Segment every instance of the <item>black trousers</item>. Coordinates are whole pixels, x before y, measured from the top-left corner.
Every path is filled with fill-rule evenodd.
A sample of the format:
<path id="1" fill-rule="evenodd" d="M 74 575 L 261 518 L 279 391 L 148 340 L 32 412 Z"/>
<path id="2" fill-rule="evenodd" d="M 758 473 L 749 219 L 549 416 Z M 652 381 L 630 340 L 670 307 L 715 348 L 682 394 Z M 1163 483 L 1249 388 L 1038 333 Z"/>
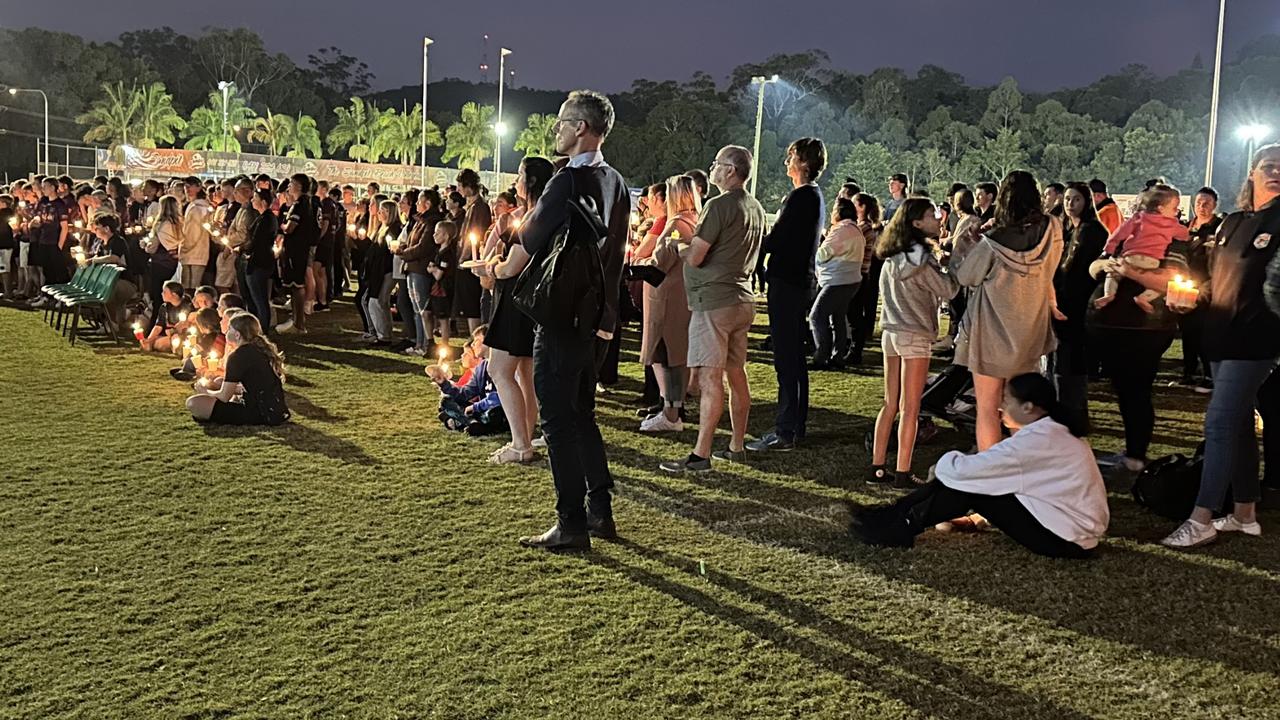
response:
<path id="1" fill-rule="evenodd" d="M 1090 347 L 1095 348 L 1101 357 L 1103 368 L 1110 379 L 1117 399 L 1124 426 L 1126 443 L 1125 455 L 1132 458 L 1146 459 L 1154 428 L 1155 414 L 1152 399 L 1152 390 L 1160 359 L 1173 342 L 1173 332 L 1131 329 L 1106 328 L 1094 330 L 1090 338 Z"/>
<path id="2" fill-rule="evenodd" d="M 1045 557 L 1080 559 L 1090 557 L 1092 552 L 1073 542 L 1061 538 L 1042 525 L 1013 494 L 993 496 L 955 490 L 934 479 L 886 508 L 870 511 L 867 515 L 878 520 L 871 526 L 887 535 L 886 539 L 892 540 L 896 527 L 902 536 L 899 541 L 889 543 L 910 546 L 914 537 L 939 523 L 976 511 L 1015 541 L 1037 554 Z"/>
<path id="3" fill-rule="evenodd" d="M 354 298 L 354 303 L 361 320 L 363 329 L 366 334 L 371 331 L 370 319 L 365 306 L 365 302 L 368 296 L 368 285 L 364 278 L 360 278 L 358 288 Z"/>
<path id="4" fill-rule="evenodd" d="M 1182 337 L 1183 363 L 1183 375 L 1184 379 L 1192 380 L 1200 377 L 1211 378 L 1212 374 L 1210 362 L 1207 355 L 1204 341 L 1205 327 L 1205 308 L 1202 306 L 1187 314 L 1178 316 Z"/>
<path id="5" fill-rule="evenodd" d="M 1270 488 L 1280 489 L 1280 369 L 1276 369 L 1263 384 L 1257 395 L 1257 408 L 1263 422 L 1263 458 L 1264 462 L 1263 485 Z"/>
<path id="6" fill-rule="evenodd" d="M 852 346 L 860 351 L 872 337 L 878 317 L 879 289 L 879 282 L 883 261 L 878 259 L 873 259 L 869 271 L 864 277 L 857 292 L 850 305 L 848 317 L 851 328 Z"/>
<path id="7" fill-rule="evenodd" d="M 402 329 L 402 339 L 417 342 L 416 319 L 417 315 L 413 308 L 408 289 L 408 279 L 401 279 L 397 281 L 398 287 L 394 298 Z"/>
<path id="8" fill-rule="evenodd" d="M 533 353 L 534 383 L 557 496 L 556 509 L 560 528 L 569 533 L 586 533 L 586 511 L 600 517 L 609 517 L 612 513 L 610 492 L 614 484 L 609 468 L 601 434 L 595 418 L 595 393 L 599 366 L 609 343 L 593 335 L 588 337 L 550 332 L 540 327 L 535 334 Z"/>
<path id="9" fill-rule="evenodd" d="M 805 354 L 806 327 L 805 322 L 810 302 L 810 288 L 772 280 L 768 287 L 768 317 L 773 350 L 773 362 L 778 384 L 778 404 L 775 425 L 775 433 L 784 439 L 795 440 L 805 437 L 809 397 L 809 380 Z"/>

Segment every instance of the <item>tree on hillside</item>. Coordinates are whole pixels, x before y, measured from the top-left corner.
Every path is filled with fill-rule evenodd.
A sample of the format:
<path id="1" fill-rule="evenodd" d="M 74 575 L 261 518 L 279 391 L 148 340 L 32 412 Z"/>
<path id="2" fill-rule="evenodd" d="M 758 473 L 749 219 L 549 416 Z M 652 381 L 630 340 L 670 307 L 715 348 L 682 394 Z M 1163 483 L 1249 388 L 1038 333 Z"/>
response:
<path id="1" fill-rule="evenodd" d="M 462 107 L 460 120 L 449 127 L 445 135 L 445 149 L 441 158 L 442 162 L 449 162 L 456 159 L 458 169 L 469 168 L 478 170 L 482 161 L 493 153 L 496 137 L 493 125 L 493 117 L 496 111 L 493 106 L 482 106 L 470 101 Z"/>
<path id="2" fill-rule="evenodd" d="M 534 113 L 528 116 L 526 126 L 519 134 L 514 143 L 514 150 L 521 152 L 530 157 L 537 157 L 550 158 L 554 152 L 554 129 L 557 119 L 554 115 Z"/>
<path id="3" fill-rule="evenodd" d="M 351 97 L 348 106 L 335 108 L 334 112 L 338 119 L 337 123 L 327 136 L 326 143 L 329 152 L 334 153 L 344 148 L 350 158 L 358 162 L 371 159 L 371 141 L 377 130 L 377 125 L 381 116 L 376 107 L 371 103 L 367 104 L 361 97 Z"/>
<path id="4" fill-rule="evenodd" d="M 241 152 L 241 146 L 234 130 L 235 126 L 246 127 L 256 114 L 247 104 L 236 88 L 236 92 L 229 92 L 224 125 L 223 94 L 219 91 L 211 92 L 208 97 L 207 104 L 195 110 L 182 134 L 187 140 L 183 147 L 187 149 L 209 150 L 229 152 Z"/>
<path id="5" fill-rule="evenodd" d="M 138 105 L 137 116 L 137 130 L 133 144 L 143 148 L 155 148 L 161 143 L 171 146 L 175 141 L 175 131 L 179 131 L 186 127 L 186 121 L 179 116 L 173 105 L 173 96 L 168 93 L 163 83 L 155 82 L 135 91 Z"/>
<path id="6" fill-rule="evenodd" d="M 118 145 L 129 143 L 131 132 L 137 123 L 140 100 L 136 88 L 126 88 L 123 82 L 104 84 L 102 88 L 105 96 L 95 100 L 89 111 L 77 117 L 77 122 L 90 128 L 84 134 L 84 142 L 98 142 L 107 143 L 112 150 Z"/>

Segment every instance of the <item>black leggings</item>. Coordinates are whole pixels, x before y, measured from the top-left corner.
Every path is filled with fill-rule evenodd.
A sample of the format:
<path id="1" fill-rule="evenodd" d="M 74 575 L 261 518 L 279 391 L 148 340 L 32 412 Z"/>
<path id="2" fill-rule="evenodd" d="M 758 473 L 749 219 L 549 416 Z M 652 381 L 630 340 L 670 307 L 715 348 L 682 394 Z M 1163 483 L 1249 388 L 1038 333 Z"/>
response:
<path id="1" fill-rule="evenodd" d="M 1173 333 L 1164 331 L 1114 328 L 1095 329 L 1091 337 L 1091 348 L 1096 348 L 1116 395 L 1124 426 L 1126 445 L 1125 456 L 1145 461 L 1154 430 L 1155 414 L 1152 398 L 1152 390 L 1161 357 L 1173 342 Z"/>
<path id="2" fill-rule="evenodd" d="M 1073 542 L 1063 539 L 1042 525 L 1013 494 L 993 496 L 955 490 L 934 479 L 890 506 L 861 514 L 860 520 L 873 520 L 866 524 L 871 536 L 882 535 L 887 544 L 911 546 L 915 536 L 942 522 L 976 511 L 1012 539 L 1035 553 L 1046 557 L 1080 559 L 1090 557 L 1092 552 Z"/>

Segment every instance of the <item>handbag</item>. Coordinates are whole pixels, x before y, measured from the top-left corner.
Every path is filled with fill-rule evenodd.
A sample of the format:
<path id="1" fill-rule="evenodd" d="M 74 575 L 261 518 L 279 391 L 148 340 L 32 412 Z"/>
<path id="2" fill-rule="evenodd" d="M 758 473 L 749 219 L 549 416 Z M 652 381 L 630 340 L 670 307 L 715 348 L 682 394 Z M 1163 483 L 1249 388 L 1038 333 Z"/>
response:
<path id="1" fill-rule="evenodd" d="M 590 168 L 569 168 L 571 187 L 568 218 L 556 232 L 551 242 L 536 254 L 517 278 L 511 298 L 516 307 L 540 326 L 556 331 L 594 332 L 602 315 L 605 304 L 604 274 L 600 246 L 608 234 L 608 228 L 600 216 L 594 200 L 576 193 L 576 175 L 581 172 L 591 172 Z"/>

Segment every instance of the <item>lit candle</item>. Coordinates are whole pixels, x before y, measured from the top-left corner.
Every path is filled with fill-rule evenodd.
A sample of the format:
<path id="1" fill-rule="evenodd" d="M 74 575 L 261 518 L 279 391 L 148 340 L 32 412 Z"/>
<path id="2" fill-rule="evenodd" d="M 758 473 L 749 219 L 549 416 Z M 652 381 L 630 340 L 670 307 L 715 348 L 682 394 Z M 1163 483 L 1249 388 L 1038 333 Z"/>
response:
<path id="1" fill-rule="evenodd" d="M 276 245 L 273 249 L 273 253 L 275 257 L 280 257 L 282 250 L 282 245 Z"/>
<path id="2" fill-rule="evenodd" d="M 10 227 L 16 229 L 19 223 L 16 217 L 14 217 L 9 219 L 9 223 Z"/>
<path id="3" fill-rule="evenodd" d="M 139 321 L 132 324 L 132 330 L 135 337 L 139 342 L 144 338 L 144 333 L 142 325 Z"/>
<path id="4" fill-rule="evenodd" d="M 179 313 L 178 318 L 179 323 L 187 322 L 188 314 L 186 311 L 183 311 Z"/>
<path id="5" fill-rule="evenodd" d="M 449 352 L 447 347 L 441 347 L 438 353 L 438 355 L 440 362 L 440 368 L 443 376 L 447 379 L 449 373 L 448 356 Z"/>
<path id="6" fill-rule="evenodd" d="M 172 337 L 171 345 L 174 352 L 176 352 L 181 344 L 181 339 L 176 335 Z"/>
<path id="7" fill-rule="evenodd" d="M 356 227 L 354 223 L 352 223 L 347 225 L 347 230 L 348 234 L 351 234 L 356 232 Z"/>
<path id="8" fill-rule="evenodd" d="M 358 237 L 362 239 L 366 237 L 368 231 L 363 227 L 358 228 Z"/>
<path id="9" fill-rule="evenodd" d="M 202 388 L 207 388 L 210 383 L 209 379 L 206 377 L 202 377 L 198 382 Z"/>
<path id="10" fill-rule="evenodd" d="M 74 222 L 74 226 L 78 229 L 80 229 L 84 227 L 84 225 L 83 220 L 78 219 Z"/>
<path id="11" fill-rule="evenodd" d="M 27 205 L 26 201 L 19 201 L 18 205 L 19 209 L 24 209 L 28 206 Z"/>
<path id="12" fill-rule="evenodd" d="M 207 222 L 206 222 L 204 223 L 203 224 L 203 229 L 207 231 L 211 231 L 211 223 Z"/>
<path id="13" fill-rule="evenodd" d="M 229 240 L 230 239 L 225 237 L 221 239 L 221 242 L 224 246 L 230 248 Z"/>
<path id="14" fill-rule="evenodd" d="M 522 218 L 515 218 L 512 223 L 512 229 L 517 230 L 521 227 L 522 223 Z"/>
<path id="15" fill-rule="evenodd" d="M 477 249 L 479 238 L 477 233 L 473 231 L 469 236 L 470 244 L 471 242 L 472 250 L 471 255 L 472 259 L 477 259 Z"/>
<path id="16" fill-rule="evenodd" d="M 672 241 L 678 242 L 682 239 L 680 234 L 678 230 L 673 230 L 669 236 Z"/>
<path id="17" fill-rule="evenodd" d="M 210 371 L 216 371 L 218 368 L 218 354 L 216 350 L 210 350 L 207 356 L 209 368 Z"/>

